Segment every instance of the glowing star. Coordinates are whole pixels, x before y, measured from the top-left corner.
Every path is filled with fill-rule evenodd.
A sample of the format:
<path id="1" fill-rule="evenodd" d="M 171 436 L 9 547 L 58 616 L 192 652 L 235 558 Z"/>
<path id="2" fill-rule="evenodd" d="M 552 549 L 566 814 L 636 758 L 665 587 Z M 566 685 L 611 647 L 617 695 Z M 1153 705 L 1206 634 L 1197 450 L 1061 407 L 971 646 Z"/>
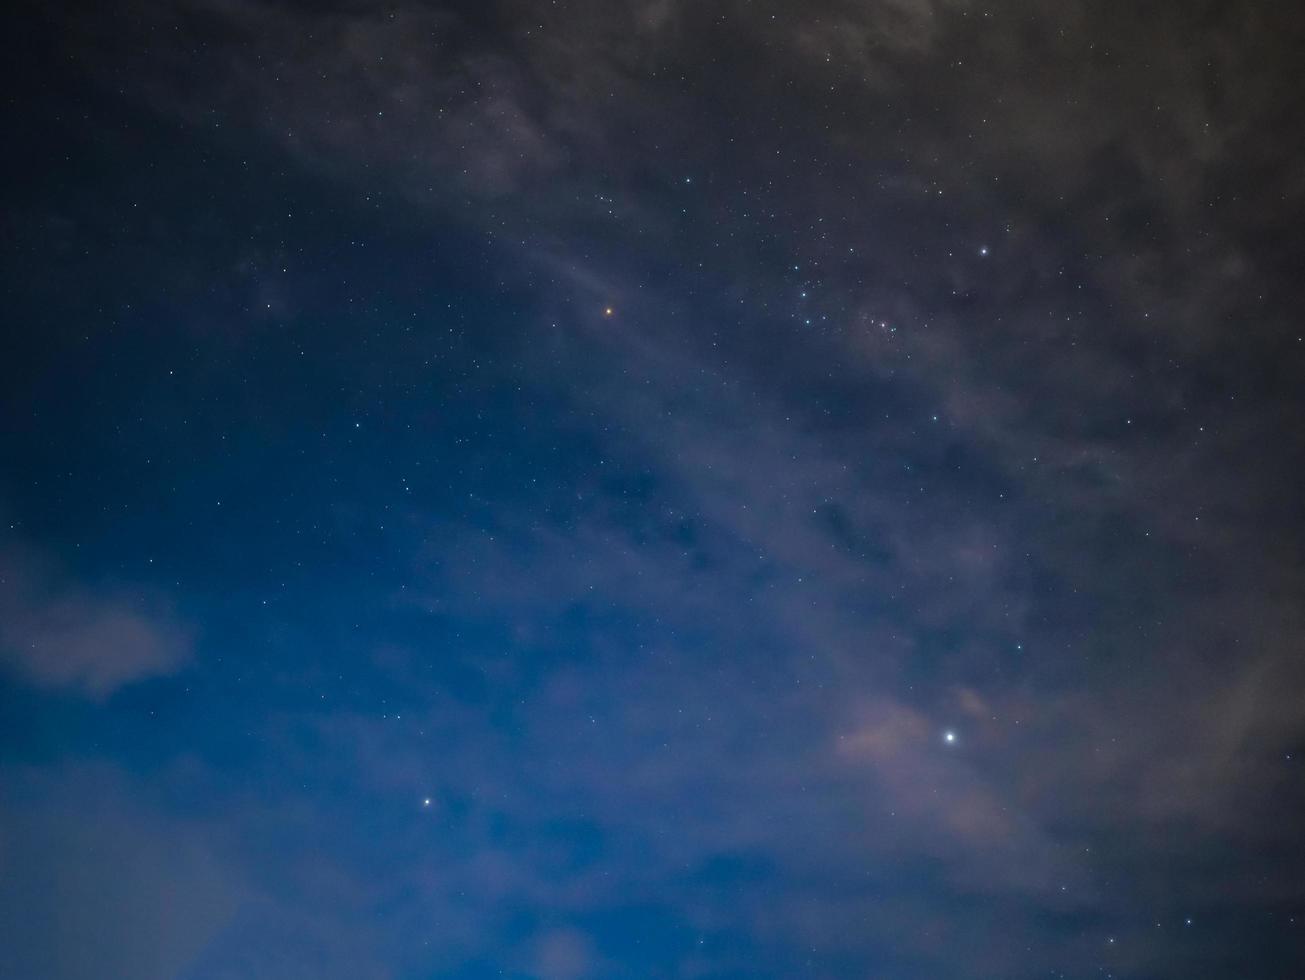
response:
<path id="1" fill-rule="evenodd" d="M 946 744 L 955 744 L 957 740 L 956 732 L 948 730 L 943 735 L 943 739 Z"/>
<path id="2" fill-rule="evenodd" d="M 989 253 L 989 250 L 987 246 L 982 246 L 979 250 L 979 255 L 982 257 L 987 257 Z"/>
<path id="3" fill-rule="evenodd" d="M 427 808 L 431 806 L 432 800 L 429 798 L 424 798 L 422 802 L 422 806 Z"/>
<path id="4" fill-rule="evenodd" d="M 605 317 L 612 317 L 614 314 L 614 310 L 611 306 L 605 307 L 603 313 Z"/>

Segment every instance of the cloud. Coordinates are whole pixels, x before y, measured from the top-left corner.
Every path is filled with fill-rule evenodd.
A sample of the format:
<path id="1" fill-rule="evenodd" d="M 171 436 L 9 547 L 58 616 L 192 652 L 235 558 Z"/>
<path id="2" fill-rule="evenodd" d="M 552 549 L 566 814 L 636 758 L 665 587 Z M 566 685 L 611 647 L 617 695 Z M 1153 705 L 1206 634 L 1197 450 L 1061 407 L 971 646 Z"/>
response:
<path id="1" fill-rule="evenodd" d="M 1293 457 L 1301 420 L 1264 404 L 1295 383 L 1242 340 L 1292 325 L 1298 304 L 1263 294 L 1291 239 L 1259 233 L 1305 192 L 1268 68 L 1298 41 L 1273 13 L 1202 4 L 1128 19 L 1088 3 L 978 5 L 924 0 L 789 6 L 777 23 L 756 4 L 493 5 L 488 20 L 530 10 L 511 35 L 417 3 L 378 10 L 192 0 L 139 6 L 144 40 L 102 49 L 87 39 L 88 62 L 151 107 L 221 141 L 252 130 L 312 171 L 449 210 L 512 246 L 522 280 L 545 293 L 550 357 L 531 349 L 531 381 L 556 393 L 604 453 L 603 467 L 524 507 L 495 503 L 492 528 L 447 529 L 447 515 L 412 513 L 409 527 L 431 539 L 404 599 L 448 619 L 497 628 L 510 655 L 412 648 L 406 679 L 419 686 L 428 657 L 452 660 L 484 682 L 462 703 L 438 690 L 407 717 L 423 734 L 363 714 L 293 719 L 306 773 L 353 779 L 362 798 L 434 795 L 441 834 L 408 828 L 384 843 L 411 860 L 380 886 L 361 868 L 296 870 L 301 891 L 327 895 L 320 918 L 342 927 L 405 894 L 420 907 L 366 947 L 436 920 L 450 967 L 499 954 L 498 926 L 515 914 L 528 921 L 506 958 L 544 975 L 579 975 L 597 955 L 588 925 L 557 927 L 540 910 L 577 922 L 636 897 L 671 908 L 682 930 L 736 931 L 780 944 L 902 949 L 926 960 L 953 939 L 980 945 L 999 927 L 991 976 L 1031 969 L 1021 924 L 1060 886 L 1084 903 L 1113 880 L 1112 909 L 1129 907 L 1131 872 L 1156 868 L 1213 904 L 1228 899 L 1173 844 L 1248 864 L 1285 844 L 1273 813 L 1284 750 L 1300 732 L 1299 547 Z M 65 584 L 22 563 L 4 578 L 5 656 L 34 682 L 101 694 L 178 667 L 189 645 L 171 617 L 132 592 Z M 920 875 L 946 883 L 945 897 L 982 895 L 998 912 L 928 908 L 899 885 Z M 962 717 L 965 744 L 948 753 L 936 732 Z M 760 880 L 720 901 L 712 875 Z M 595 315 L 616 296 L 619 318 Z"/>
<path id="2" fill-rule="evenodd" d="M 175 819 L 142 802 L 139 789 L 114 768 L 103 764 L 67 765 L 40 771 L 7 766 L 3 773 L 4 792 L 0 799 L 0 944 L 6 976 L 65 980 L 116 978 L 136 980 L 173 980 L 188 973 L 210 942 L 228 925 L 245 896 L 245 887 L 209 841 L 208 829 L 200 822 Z"/>
<path id="3" fill-rule="evenodd" d="M 176 618 L 158 598 L 147 591 L 118 587 L 90 587 L 73 582 L 31 550 L 7 545 L 0 549 L 0 659 L 31 683 L 42 688 L 73 691 L 99 700 L 134 682 L 175 673 L 191 658 L 192 649 L 191 631 Z"/>
<path id="4" fill-rule="evenodd" d="M 534 969 L 530 972 L 543 980 L 575 980 L 592 975 L 595 959 L 591 943 L 583 933 L 570 929 L 559 929 L 550 931 L 538 938 Z"/>
<path id="5" fill-rule="evenodd" d="M 150 35 L 163 31 L 181 40 L 179 46 L 159 49 L 138 81 L 138 96 L 163 114 L 183 118 L 216 138 L 253 128 L 315 172 L 361 181 L 380 168 L 387 190 L 396 186 L 413 199 L 440 205 L 465 197 L 493 198 L 525 189 L 558 170 L 568 159 L 567 127 L 560 108 L 532 97 L 533 79 L 521 63 L 473 43 L 465 20 L 423 3 L 404 3 L 382 9 L 340 8 L 325 11 L 241 0 L 177 0 L 140 6 L 140 25 Z M 216 27 L 230 43 L 193 47 L 185 40 Z M 100 51 L 91 61 L 96 70 L 112 70 L 116 52 Z M 73 33 L 96 32 L 95 18 L 73 18 Z M 128 36 L 116 31 L 111 35 L 121 44 Z"/>

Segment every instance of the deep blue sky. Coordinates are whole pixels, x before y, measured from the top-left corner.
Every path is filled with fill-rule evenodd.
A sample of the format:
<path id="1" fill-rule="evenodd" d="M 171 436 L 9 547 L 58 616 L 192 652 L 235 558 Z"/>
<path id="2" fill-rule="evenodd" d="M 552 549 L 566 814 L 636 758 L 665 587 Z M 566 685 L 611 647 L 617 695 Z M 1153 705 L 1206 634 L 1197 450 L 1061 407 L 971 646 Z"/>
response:
<path id="1" fill-rule="evenodd" d="M 119 3 L 21 3 L 7 24 L 0 301 L 0 976 L 17 980 L 334 980 L 707 978 L 1285 980 L 1305 975 L 1305 493 L 1304 182 L 1301 169 L 1305 19 L 1288 4 L 904 0 L 397 3 L 139 0 Z"/>

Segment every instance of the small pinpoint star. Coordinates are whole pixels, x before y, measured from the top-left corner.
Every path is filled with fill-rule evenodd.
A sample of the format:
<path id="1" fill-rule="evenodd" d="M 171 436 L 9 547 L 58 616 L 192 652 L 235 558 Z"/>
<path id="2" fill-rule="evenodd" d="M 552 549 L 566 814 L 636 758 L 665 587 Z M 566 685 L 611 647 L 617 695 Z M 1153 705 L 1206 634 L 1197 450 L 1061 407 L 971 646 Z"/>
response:
<path id="1" fill-rule="evenodd" d="M 943 733 L 943 741 L 948 744 L 955 744 L 957 740 L 957 735 L 955 731 L 949 730 Z"/>
<path id="2" fill-rule="evenodd" d="M 614 315 L 614 308 L 609 306 L 604 308 L 603 313 L 604 316 L 609 318 Z"/>
<path id="3" fill-rule="evenodd" d="M 422 805 L 424 808 L 428 808 L 431 806 L 432 802 L 431 798 L 424 798 L 422 801 Z"/>

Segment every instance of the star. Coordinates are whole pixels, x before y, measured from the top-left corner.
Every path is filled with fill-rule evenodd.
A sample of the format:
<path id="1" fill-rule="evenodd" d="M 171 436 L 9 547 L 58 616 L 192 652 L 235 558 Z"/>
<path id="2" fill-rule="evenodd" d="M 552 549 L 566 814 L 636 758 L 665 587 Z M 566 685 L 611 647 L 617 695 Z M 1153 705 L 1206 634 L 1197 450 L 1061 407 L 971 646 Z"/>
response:
<path id="1" fill-rule="evenodd" d="M 955 744 L 957 740 L 957 735 L 955 731 L 949 730 L 943 733 L 943 740 L 948 744 Z"/>

